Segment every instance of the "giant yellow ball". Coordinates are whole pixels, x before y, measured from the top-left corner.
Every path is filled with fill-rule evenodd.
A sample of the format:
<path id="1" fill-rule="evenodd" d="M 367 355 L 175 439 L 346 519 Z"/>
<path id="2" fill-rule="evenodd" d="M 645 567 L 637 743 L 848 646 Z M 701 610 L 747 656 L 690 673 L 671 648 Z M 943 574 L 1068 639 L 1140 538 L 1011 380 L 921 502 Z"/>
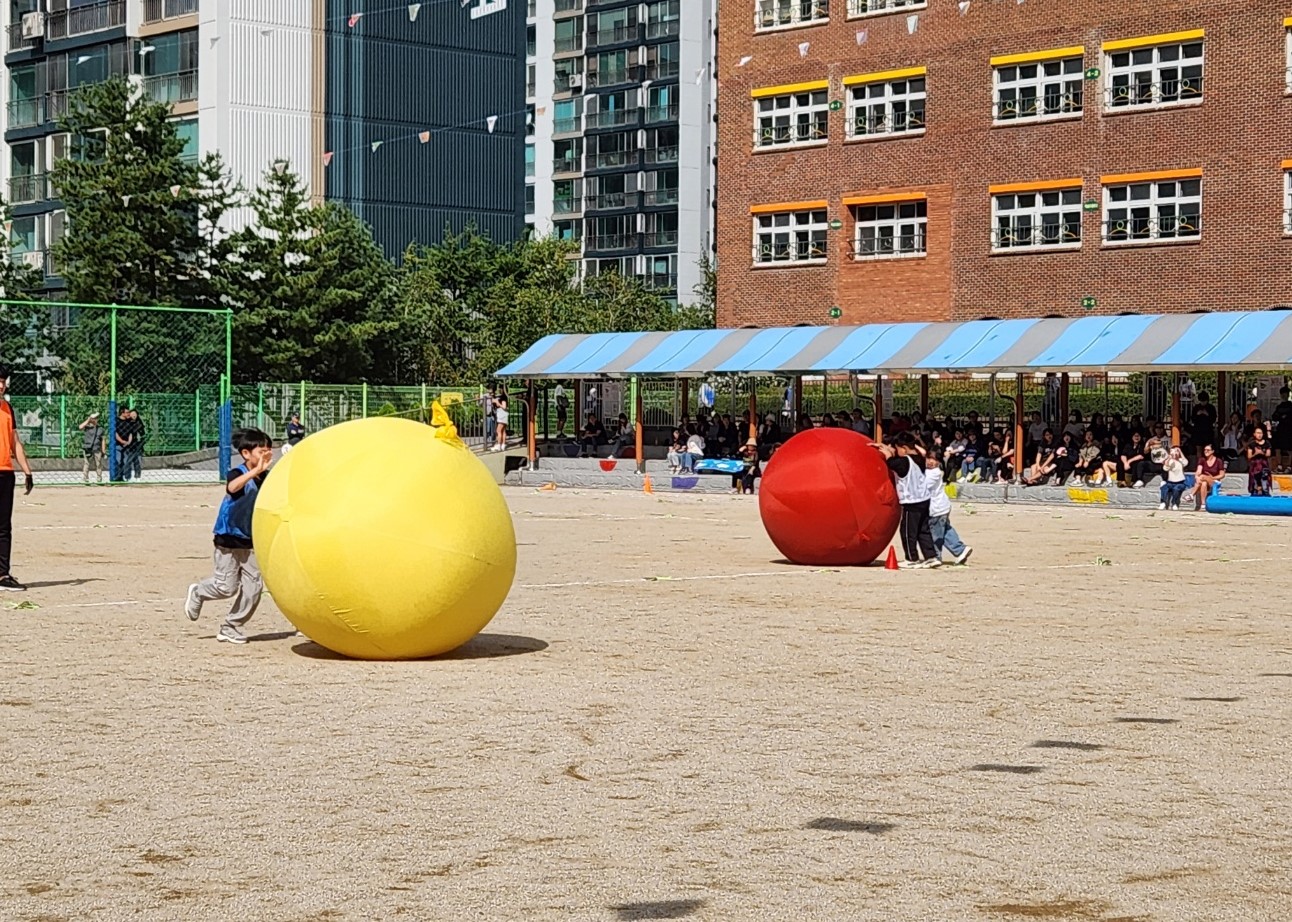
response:
<path id="1" fill-rule="evenodd" d="M 310 639 L 336 652 L 362 659 L 408 659 L 438 655 L 460 646 L 481 631 L 501 607 L 512 585 L 516 564 L 516 541 L 510 513 L 500 490 L 484 464 L 460 442 L 442 410 L 436 407 L 439 429 L 399 418 L 376 418 L 339 424 L 306 438 L 275 465 L 259 493 L 253 519 L 253 541 L 268 590 L 288 620 Z"/>

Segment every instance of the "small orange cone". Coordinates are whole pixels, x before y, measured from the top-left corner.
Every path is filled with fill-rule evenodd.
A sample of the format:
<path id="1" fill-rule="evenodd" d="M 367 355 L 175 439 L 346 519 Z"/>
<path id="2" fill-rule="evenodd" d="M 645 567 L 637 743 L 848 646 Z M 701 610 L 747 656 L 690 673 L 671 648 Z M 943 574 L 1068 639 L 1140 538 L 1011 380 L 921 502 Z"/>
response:
<path id="1" fill-rule="evenodd" d="M 653 495 L 653 490 L 651 480 L 649 475 L 644 475 L 643 490 L 645 494 Z"/>
<path id="2" fill-rule="evenodd" d="M 884 569 L 889 570 L 898 570 L 899 568 L 895 549 L 891 544 L 887 556 L 884 566 Z"/>

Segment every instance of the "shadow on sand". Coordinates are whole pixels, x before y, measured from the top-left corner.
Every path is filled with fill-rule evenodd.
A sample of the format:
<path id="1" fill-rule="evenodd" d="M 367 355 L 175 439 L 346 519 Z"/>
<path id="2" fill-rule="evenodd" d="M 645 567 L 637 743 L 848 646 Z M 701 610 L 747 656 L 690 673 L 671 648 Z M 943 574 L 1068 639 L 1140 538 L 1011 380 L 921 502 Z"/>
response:
<path id="1" fill-rule="evenodd" d="M 548 642 L 535 638 L 521 635 L 482 633 L 455 650 L 423 660 L 429 662 L 499 658 L 539 652 L 548 648 Z M 312 641 L 307 641 L 292 647 L 292 651 L 302 657 L 314 659 L 362 662 L 332 651 Z"/>

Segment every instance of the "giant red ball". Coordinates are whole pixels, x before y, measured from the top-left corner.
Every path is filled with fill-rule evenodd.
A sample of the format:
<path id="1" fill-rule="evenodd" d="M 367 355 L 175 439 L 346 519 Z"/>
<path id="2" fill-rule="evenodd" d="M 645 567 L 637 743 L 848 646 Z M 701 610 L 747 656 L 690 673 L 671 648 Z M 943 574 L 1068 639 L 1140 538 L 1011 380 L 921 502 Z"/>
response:
<path id="1" fill-rule="evenodd" d="M 864 435 L 842 428 L 818 428 L 796 434 L 775 451 L 764 470 L 759 493 L 759 506 L 764 527 L 775 546 L 790 562 L 808 565 L 866 565 L 879 557 L 893 539 L 899 523 L 900 509 L 894 485 L 883 456 L 873 447 L 873 442 Z"/>

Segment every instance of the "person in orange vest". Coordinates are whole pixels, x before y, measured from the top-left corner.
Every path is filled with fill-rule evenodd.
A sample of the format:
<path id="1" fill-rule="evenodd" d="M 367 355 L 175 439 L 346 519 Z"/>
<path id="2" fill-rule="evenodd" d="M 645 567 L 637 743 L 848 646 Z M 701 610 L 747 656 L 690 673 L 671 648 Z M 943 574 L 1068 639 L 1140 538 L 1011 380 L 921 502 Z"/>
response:
<path id="1" fill-rule="evenodd" d="M 0 591 L 25 591 L 26 587 L 17 581 L 11 572 L 12 532 L 12 517 L 16 480 L 14 465 L 15 460 L 25 476 L 25 495 L 30 494 L 35 484 L 25 450 L 18 435 L 13 409 L 5 398 L 8 390 L 10 368 L 0 366 Z"/>

